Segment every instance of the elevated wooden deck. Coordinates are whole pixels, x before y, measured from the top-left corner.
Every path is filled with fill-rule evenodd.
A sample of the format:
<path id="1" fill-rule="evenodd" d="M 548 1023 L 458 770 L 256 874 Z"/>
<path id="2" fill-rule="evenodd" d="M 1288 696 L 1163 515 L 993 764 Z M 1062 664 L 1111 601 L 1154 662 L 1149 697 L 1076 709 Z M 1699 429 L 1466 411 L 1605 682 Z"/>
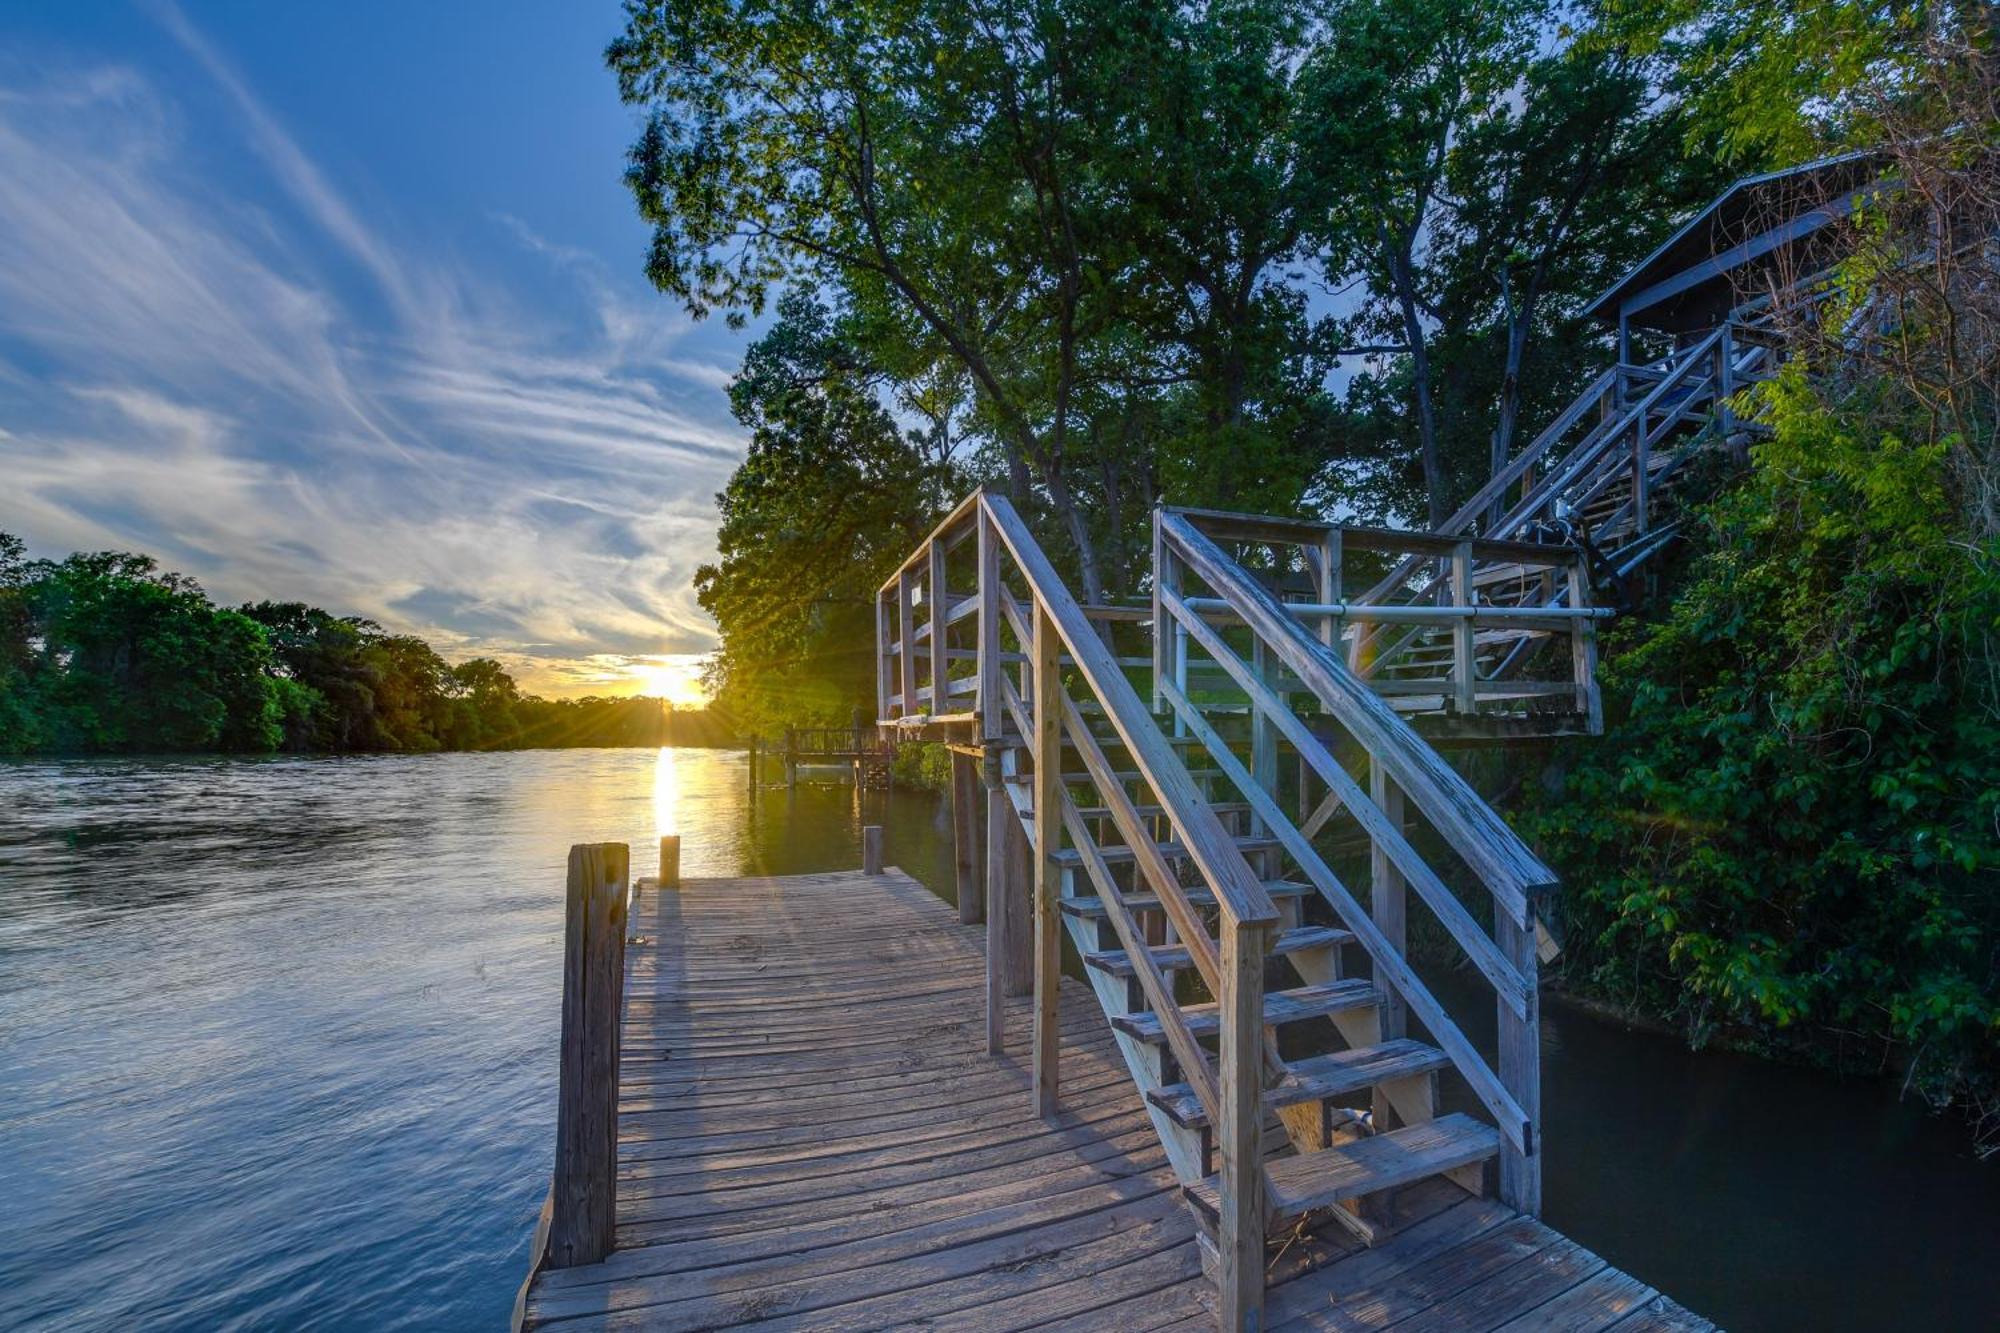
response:
<path id="1" fill-rule="evenodd" d="M 882 1328 L 1213 1328 L 1213 1292 L 1202 1274 L 1190 1215 L 1092 994 L 1073 979 L 1061 982 L 1062 1109 L 1046 1122 L 1032 1114 L 1025 998 L 1012 1003 L 1005 1057 L 983 1051 L 983 927 L 959 925 L 952 909 L 904 874 L 893 872 L 687 881 L 678 892 L 643 883 L 631 917 L 619 1109 L 616 1252 L 604 1263 L 538 1273 L 525 1294 L 524 1326 L 537 1329 Z M 1301 1237 L 1274 1258 L 1264 1326 L 1273 1329 L 1429 1329 L 1706 1330 L 1713 1326 L 1534 1220 L 1436 1179 L 1401 1192 L 1393 1205 L 1401 1231 L 1371 1250 L 1338 1236 Z"/>

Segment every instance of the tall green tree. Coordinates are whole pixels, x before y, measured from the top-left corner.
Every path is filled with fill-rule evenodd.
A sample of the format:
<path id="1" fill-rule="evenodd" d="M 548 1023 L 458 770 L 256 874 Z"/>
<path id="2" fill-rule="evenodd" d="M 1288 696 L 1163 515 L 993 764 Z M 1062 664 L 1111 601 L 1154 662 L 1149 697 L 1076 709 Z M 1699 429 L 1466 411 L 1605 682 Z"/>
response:
<path id="1" fill-rule="evenodd" d="M 719 705 L 750 727 L 767 731 L 797 722 L 847 723 L 850 709 L 872 696 L 873 592 L 940 514 L 960 482 L 952 467 L 896 424 L 878 397 L 879 374 L 855 353 L 827 308 L 800 288 L 780 299 L 776 325 L 753 345 L 730 394 L 735 414 L 752 433 L 746 458 L 717 499 L 722 521 L 717 536 L 718 560 L 695 574 L 699 600 L 717 622 L 722 644 L 709 676 Z"/>
<path id="2" fill-rule="evenodd" d="M 1289 431 L 1321 388 L 1307 368 L 1305 301 L 1272 281 L 1277 266 L 1295 257 L 1312 211 L 1312 182 L 1297 170 L 1291 81 L 1304 35 L 1298 6 L 1252 0 L 1209 6 L 1033 0 L 773 7 L 756 0 L 674 0 L 628 6 L 626 31 L 607 53 L 625 98 L 648 112 L 627 177 L 653 235 L 649 275 L 691 310 L 757 311 L 779 282 L 809 280 L 840 292 L 857 340 L 901 380 L 958 379 L 970 387 L 961 425 L 1026 510 L 1048 515 L 1088 597 L 1135 585 L 1138 572 L 1115 558 L 1157 491 L 1161 441 L 1170 440 L 1177 478 L 1217 479 L 1265 507 L 1292 508 L 1312 477 L 1258 421 Z M 1244 461 L 1234 470 L 1209 466 L 1202 452 Z"/>

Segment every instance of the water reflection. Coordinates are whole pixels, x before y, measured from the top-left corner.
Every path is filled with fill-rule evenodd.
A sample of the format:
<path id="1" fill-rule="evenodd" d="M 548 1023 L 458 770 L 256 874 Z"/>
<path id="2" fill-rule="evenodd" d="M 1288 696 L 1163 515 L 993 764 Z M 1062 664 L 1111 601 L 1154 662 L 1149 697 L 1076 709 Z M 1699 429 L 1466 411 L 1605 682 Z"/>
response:
<path id="1" fill-rule="evenodd" d="M 653 778 L 653 797 L 655 838 L 675 835 L 680 829 L 678 807 L 680 797 L 677 752 L 673 747 L 662 747 L 658 752 Z"/>

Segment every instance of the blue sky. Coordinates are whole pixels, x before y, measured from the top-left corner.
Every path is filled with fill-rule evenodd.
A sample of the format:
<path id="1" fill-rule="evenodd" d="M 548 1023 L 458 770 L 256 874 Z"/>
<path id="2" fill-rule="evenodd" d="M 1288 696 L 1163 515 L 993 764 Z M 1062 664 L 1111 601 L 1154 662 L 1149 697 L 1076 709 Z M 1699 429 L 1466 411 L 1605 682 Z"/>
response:
<path id="1" fill-rule="evenodd" d="M 201 580 L 217 600 L 301 599 L 428 637 L 449 657 L 494 655 L 541 693 L 680 691 L 714 636 L 689 586 L 694 567 L 713 553 L 713 498 L 743 449 L 723 392 L 746 338 L 715 320 L 696 325 L 642 279 L 645 234 L 618 177 L 634 124 L 599 56 L 622 23 L 616 3 L 438 0 L 422 3 L 28 3 L 0 8 L 0 523 L 41 556 L 104 548 L 142 550 Z"/>

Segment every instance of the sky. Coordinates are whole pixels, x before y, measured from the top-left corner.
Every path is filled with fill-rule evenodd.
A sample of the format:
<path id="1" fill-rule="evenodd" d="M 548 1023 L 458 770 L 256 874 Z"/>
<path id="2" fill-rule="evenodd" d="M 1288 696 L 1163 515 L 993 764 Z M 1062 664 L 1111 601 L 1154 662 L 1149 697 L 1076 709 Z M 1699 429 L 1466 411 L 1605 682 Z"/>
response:
<path id="1" fill-rule="evenodd" d="M 714 629 L 695 602 L 690 577 L 714 553 L 714 498 L 745 447 L 724 395 L 748 337 L 715 320 L 695 323 L 642 277 L 646 233 L 619 178 L 636 123 L 600 58 L 622 21 L 615 0 L 353 0 L 314 6 L 242 0 L 16 0 L 0 8 L 0 529 L 22 536 L 37 557 L 105 549 L 139 550 L 200 581 L 218 603 L 298 599 L 428 638 L 447 658 L 496 657 L 531 691 L 552 695 L 655 693 L 689 702 Z"/>

